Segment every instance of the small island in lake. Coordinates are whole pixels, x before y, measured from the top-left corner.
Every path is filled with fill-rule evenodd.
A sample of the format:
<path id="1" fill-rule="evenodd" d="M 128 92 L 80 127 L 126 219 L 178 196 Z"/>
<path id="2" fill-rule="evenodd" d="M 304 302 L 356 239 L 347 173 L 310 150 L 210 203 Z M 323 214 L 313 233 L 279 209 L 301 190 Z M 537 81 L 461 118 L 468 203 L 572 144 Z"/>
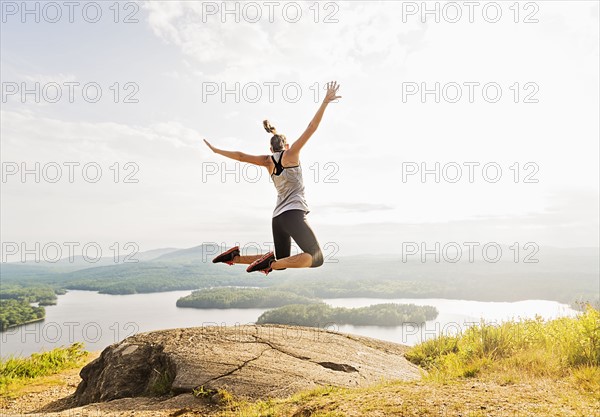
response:
<path id="1" fill-rule="evenodd" d="M 437 317 L 439 311 L 433 306 L 417 306 L 413 304 L 401 304 L 389 303 L 372 305 L 367 307 L 355 308 L 332 307 L 324 303 L 304 305 L 299 304 L 289 305 L 265 312 L 257 319 L 257 324 L 281 324 L 314 327 L 322 327 L 328 324 L 336 324 L 341 325 L 346 324 L 364 326 L 399 326 L 405 323 L 414 323 L 421 324 Z"/>
<path id="2" fill-rule="evenodd" d="M 291 292 L 272 289 L 252 288 L 235 288 L 225 287 L 223 288 L 216 288 L 204 289 L 196 291 L 187 296 L 180 298 L 177 302 L 177 307 L 185 307 L 207 309 L 251 308 L 272 308 L 279 307 L 291 304 L 308 304 L 321 302 L 320 300 L 299 295 Z"/>

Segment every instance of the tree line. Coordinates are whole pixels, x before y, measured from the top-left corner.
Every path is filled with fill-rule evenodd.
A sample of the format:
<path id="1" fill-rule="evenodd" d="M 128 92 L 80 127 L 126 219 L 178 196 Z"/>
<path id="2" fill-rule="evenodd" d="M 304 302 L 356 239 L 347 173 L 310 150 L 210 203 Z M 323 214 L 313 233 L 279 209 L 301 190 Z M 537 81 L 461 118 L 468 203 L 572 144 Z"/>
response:
<path id="1" fill-rule="evenodd" d="M 4 331 L 9 328 L 45 318 L 45 311 L 44 306 L 55 305 L 57 300 L 57 293 L 64 293 L 64 290 L 56 290 L 48 286 L 38 286 L 24 287 L 16 285 L 3 285 L 0 289 L 0 331 Z M 36 303 L 39 305 L 31 305 Z"/>
<path id="2" fill-rule="evenodd" d="M 414 323 L 421 324 L 437 317 L 439 311 L 433 306 L 417 306 L 413 304 L 397 304 L 393 303 L 379 304 L 366 307 L 356 308 L 332 307 L 324 303 L 317 304 L 301 305 L 300 304 L 290 305 L 267 311 L 258 318 L 257 324 L 279 324 L 296 325 L 312 327 L 321 327 L 331 324 L 367 325 L 372 326 L 399 326 L 405 323 Z"/>
<path id="3" fill-rule="evenodd" d="M 181 298 L 177 302 L 177 306 L 180 307 L 225 309 L 230 308 L 271 308 L 278 307 L 290 304 L 306 304 L 319 302 L 319 300 L 306 297 L 289 292 L 270 289 L 248 288 L 225 288 L 212 288 L 195 291 L 189 295 Z"/>

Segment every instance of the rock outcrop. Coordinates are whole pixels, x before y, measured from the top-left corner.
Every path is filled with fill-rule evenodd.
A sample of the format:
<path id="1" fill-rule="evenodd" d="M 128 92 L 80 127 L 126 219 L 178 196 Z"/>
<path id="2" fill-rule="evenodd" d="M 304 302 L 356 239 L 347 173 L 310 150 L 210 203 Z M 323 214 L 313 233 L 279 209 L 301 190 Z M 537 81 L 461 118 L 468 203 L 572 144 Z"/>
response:
<path id="1" fill-rule="evenodd" d="M 98 358 L 84 367 L 80 373 L 82 380 L 74 395 L 74 404 L 81 405 L 137 396 L 157 396 L 168 393 L 180 394 L 202 388 L 204 392 L 225 388 L 234 395 L 252 398 L 280 397 L 289 395 L 299 390 L 324 385 L 351 387 L 364 386 L 386 379 L 412 380 L 420 378 L 420 370 L 404 358 L 405 346 L 363 337 L 310 328 L 273 325 L 250 325 L 229 327 L 207 327 L 175 329 L 138 334 L 106 348 Z"/>

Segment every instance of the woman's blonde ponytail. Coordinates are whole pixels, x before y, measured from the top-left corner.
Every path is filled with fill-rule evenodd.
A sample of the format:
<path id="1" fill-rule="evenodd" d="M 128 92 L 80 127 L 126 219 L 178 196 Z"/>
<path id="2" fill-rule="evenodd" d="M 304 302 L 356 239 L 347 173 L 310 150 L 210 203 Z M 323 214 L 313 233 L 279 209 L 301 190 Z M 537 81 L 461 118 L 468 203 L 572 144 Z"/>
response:
<path id="1" fill-rule="evenodd" d="M 269 120 L 264 120 L 263 125 L 264 129 L 269 133 L 273 134 L 270 143 L 271 143 L 271 147 L 274 152 L 278 152 L 284 150 L 287 143 L 285 135 L 278 134 L 274 126 L 270 124 Z"/>
<path id="2" fill-rule="evenodd" d="M 277 134 L 275 127 L 271 125 L 269 121 L 268 120 L 264 120 L 263 123 L 263 125 L 266 131 L 275 135 Z"/>

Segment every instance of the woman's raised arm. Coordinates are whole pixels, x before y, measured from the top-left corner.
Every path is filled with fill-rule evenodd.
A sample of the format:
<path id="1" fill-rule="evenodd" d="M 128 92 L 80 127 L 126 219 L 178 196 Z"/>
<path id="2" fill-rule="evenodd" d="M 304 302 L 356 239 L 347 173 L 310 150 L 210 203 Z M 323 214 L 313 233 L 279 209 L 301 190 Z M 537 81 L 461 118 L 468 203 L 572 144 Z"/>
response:
<path id="1" fill-rule="evenodd" d="M 317 112 L 302 135 L 291 146 L 288 153 L 295 155 L 299 155 L 299 153 L 302 148 L 314 133 L 317 130 L 326 108 L 329 103 L 341 97 L 336 94 L 340 86 L 339 86 L 335 80 L 327 84 L 327 93 L 322 103 Z"/>

